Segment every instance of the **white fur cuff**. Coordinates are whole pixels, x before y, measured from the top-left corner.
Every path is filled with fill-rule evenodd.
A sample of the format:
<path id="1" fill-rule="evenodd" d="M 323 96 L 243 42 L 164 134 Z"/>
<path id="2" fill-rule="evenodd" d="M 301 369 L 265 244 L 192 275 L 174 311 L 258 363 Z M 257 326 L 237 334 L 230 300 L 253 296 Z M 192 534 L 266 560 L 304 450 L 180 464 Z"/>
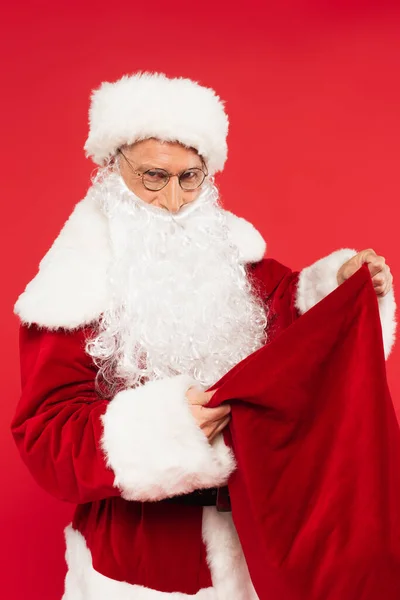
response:
<path id="1" fill-rule="evenodd" d="M 235 463 L 232 452 L 225 444 L 220 434 L 211 445 L 192 416 L 185 394 L 194 381 L 188 376 L 180 375 L 173 378 L 150 382 L 140 387 L 119 392 L 111 402 L 102 418 L 104 429 L 101 444 L 106 456 L 108 466 L 112 468 L 115 474 L 114 485 L 120 488 L 123 497 L 127 500 L 148 501 L 160 499 L 190 492 L 196 489 L 224 485 L 235 467 Z"/>
<path id="2" fill-rule="evenodd" d="M 396 305 L 393 286 L 392 288 L 386 296 L 382 297 L 378 297 L 378 302 L 381 322 L 385 357 L 387 359 L 394 345 L 396 337 L 396 329 L 397 325 L 396 316 Z"/>
<path id="3" fill-rule="evenodd" d="M 301 314 L 303 314 L 338 287 L 337 274 L 340 267 L 348 260 L 357 254 L 357 251 L 352 249 L 340 249 L 327 256 L 320 259 L 311 265 L 302 270 L 299 277 L 296 300 L 296 305 Z"/>
<path id="4" fill-rule="evenodd" d="M 301 314 L 303 314 L 335 289 L 338 287 L 337 277 L 337 273 L 340 267 L 348 260 L 357 254 L 356 250 L 347 248 L 338 250 L 327 256 L 320 259 L 300 272 L 296 297 L 296 306 Z M 396 317 L 395 319 L 396 306 L 393 289 L 386 296 L 378 298 L 379 309 L 381 320 L 385 357 L 388 357 L 394 344 L 396 327 Z"/>

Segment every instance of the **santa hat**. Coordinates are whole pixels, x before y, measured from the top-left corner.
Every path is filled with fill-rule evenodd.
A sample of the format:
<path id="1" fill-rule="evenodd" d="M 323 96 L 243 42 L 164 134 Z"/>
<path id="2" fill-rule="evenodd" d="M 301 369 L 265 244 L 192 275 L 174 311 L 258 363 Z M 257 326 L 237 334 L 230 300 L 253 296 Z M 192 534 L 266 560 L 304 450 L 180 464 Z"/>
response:
<path id="1" fill-rule="evenodd" d="M 227 156 L 227 145 L 228 119 L 221 100 L 212 89 L 200 85 L 196 82 L 185 78 L 169 78 L 161 73 L 149 73 L 145 72 L 123 77 L 114 83 L 105 82 L 97 89 L 93 91 L 89 114 L 90 130 L 85 146 L 86 155 L 92 158 L 95 163 L 102 165 L 122 145 L 153 137 L 166 141 L 176 141 L 193 148 L 203 157 L 211 174 L 222 170 Z"/>

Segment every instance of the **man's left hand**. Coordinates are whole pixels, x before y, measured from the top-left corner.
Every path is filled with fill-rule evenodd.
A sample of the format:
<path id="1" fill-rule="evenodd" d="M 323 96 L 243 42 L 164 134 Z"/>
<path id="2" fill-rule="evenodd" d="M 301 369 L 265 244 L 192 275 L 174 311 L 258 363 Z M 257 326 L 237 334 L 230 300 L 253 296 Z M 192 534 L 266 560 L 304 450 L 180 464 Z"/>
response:
<path id="1" fill-rule="evenodd" d="M 392 288 L 393 277 L 389 267 L 386 263 L 384 257 L 377 255 L 373 249 L 365 249 L 343 264 L 337 272 L 337 280 L 339 285 L 354 274 L 359 269 L 363 263 L 367 263 L 371 276 L 374 288 L 377 296 L 382 297 L 386 295 Z"/>

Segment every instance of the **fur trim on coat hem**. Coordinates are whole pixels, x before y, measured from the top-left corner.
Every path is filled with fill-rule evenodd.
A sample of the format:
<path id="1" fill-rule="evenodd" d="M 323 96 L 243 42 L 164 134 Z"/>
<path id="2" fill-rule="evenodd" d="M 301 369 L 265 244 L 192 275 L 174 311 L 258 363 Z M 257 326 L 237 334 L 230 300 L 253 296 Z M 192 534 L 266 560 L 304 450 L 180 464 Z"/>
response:
<path id="1" fill-rule="evenodd" d="M 95 571 L 93 567 L 91 554 L 81 533 L 70 525 L 65 528 L 66 549 L 66 559 L 68 570 L 65 580 L 65 590 L 62 600 L 180 600 L 188 599 L 199 600 L 259 600 L 252 584 L 237 533 L 233 523 L 231 513 L 218 513 L 214 507 L 204 507 L 202 535 L 207 549 L 207 561 L 209 565 L 214 587 L 201 589 L 195 595 L 190 595 L 179 592 L 169 593 L 113 580 Z"/>
<path id="2" fill-rule="evenodd" d="M 218 600 L 213 589 L 209 588 L 201 590 L 196 595 L 189 595 L 181 593 L 167 593 L 140 586 L 114 580 L 107 577 L 98 572 L 93 568 L 91 554 L 81 533 L 73 529 L 70 524 L 65 530 L 66 548 L 66 559 L 68 570 L 65 580 L 65 589 L 62 600 L 160 600 L 164 599 L 173 600 L 189 599 L 198 600 Z"/>

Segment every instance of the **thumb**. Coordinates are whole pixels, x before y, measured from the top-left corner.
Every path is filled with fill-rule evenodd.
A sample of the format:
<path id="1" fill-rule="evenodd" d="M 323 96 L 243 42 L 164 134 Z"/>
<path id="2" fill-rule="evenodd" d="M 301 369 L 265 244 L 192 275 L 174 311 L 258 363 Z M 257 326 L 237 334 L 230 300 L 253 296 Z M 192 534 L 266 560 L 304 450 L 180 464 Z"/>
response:
<path id="1" fill-rule="evenodd" d="M 361 253 L 361 262 L 362 264 L 366 263 L 370 272 L 371 276 L 372 277 L 381 271 L 384 266 L 376 263 L 377 255 L 375 251 L 371 249 L 369 249 Z"/>

